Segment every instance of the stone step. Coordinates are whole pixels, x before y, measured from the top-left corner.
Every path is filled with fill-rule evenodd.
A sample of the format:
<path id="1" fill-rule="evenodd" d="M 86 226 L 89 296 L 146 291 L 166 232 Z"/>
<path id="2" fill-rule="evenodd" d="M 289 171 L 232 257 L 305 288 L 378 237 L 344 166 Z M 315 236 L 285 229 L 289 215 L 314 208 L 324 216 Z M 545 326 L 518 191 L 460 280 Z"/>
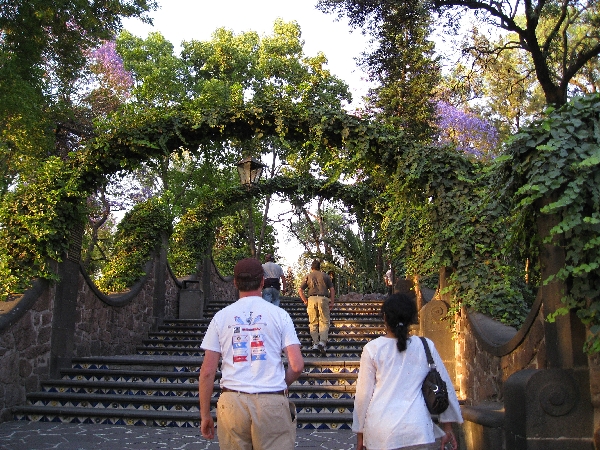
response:
<path id="1" fill-rule="evenodd" d="M 73 357 L 71 369 L 62 369 L 68 371 L 74 369 L 99 370 L 148 371 L 162 371 L 174 373 L 198 373 L 204 358 L 169 356 L 148 357 L 140 355 L 127 355 L 123 356 Z M 304 372 L 311 373 L 321 372 L 326 373 L 334 373 L 357 372 L 360 363 L 359 358 L 331 359 L 314 358 L 304 358 Z"/>
<path id="2" fill-rule="evenodd" d="M 202 341 L 203 333 L 180 333 L 158 332 L 149 333 L 148 338 L 143 340 L 144 345 L 154 344 L 158 342 L 192 342 L 200 344 Z M 340 329 L 331 328 L 329 335 L 329 342 L 343 341 L 352 339 L 358 341 L 365 342 L 380 336 L 384 333 L 378 330 L 367 332 L 360 328 L 354 333 L 350 334 L 348 330 L 340 331 Z M 309 340 L 310 336 L 309 329 L 301 331 L 297 331 L 297 335 L 301 342 Z"/>
<path id="3" fill-rule="evenodd" d="M 365 328 L 383 330 L 384 328 L 381 319 L 373 318 L 356 318 L 350 320 L 332 319 L 331 322 L 330 330 L 339 329 L 354 329 Z M 186 321 L 185 323 L 175 324 L 167 324 L 159 325 L 156 329 L 160 332 L 170 332 L 174 333 L 183 332 L 194 332 L 200 330 L 204 332 L 208 326 L 207 319 L 196 319 L 197 322 Z M 308 329 L 308 318 L 301 318 L 293 321 L 297 330 Z"/>
<path id="4" fill-rule="evenodd" d="M 364 334 L 367 335 L 380 335 L 384 333 L 384 328 L 382 325 L 368 324 L 368 327 L 361 323 L 360 326 L 353 326 L 345 324 L 333 323 L 329 331 L 330 335 Z M 168 326 L 162 325 L 158 327 L 158 331 L 149 334 L 149 336 L 167 336 L 172 335 L 181 336 L 192 336 L 196 338 L 200 335 L 204 334 L 209 324 L 205 325 L 187 326 Z M 308 322 L 304 325 L 295 325 L 298 336 L 309 334 Z"/>
<path id="5" fill-rule="evenodd" d="M 137 348 L 166 348 L 199 349 L 202 341 L 201 339 L 183 339 L 183 340 L 175 338 L 176 339 L 146 339 L 142 341 L 142 345 Z M 372 337 L 360 339 L 353 337 L 330 336 L 327 342 L 328 346 L 337 348 L 362 346 L 372 339 Z M 299 336 L 300 341 L 303 349 L 308 349 L 312 344 L 309 336 Z"/>
<path id="6" fill-rule="evenodd" d="M 177 396 L 132 394 L 100 393 L 86 393 L 42 391 L 28 396 L 28 406 L 43 406 L 83 408 L 128 409 L 163 410 L 168 411 L 199 411 L 199 402 L 198 395 L 185 395 Z M 312 413 L 318 413 L 325 409 L 335 412 L 341 412 L 352 411 L 354 400 L 352 396 L 339 396 L 335 398 L 331 396 L 301 396 L 296 393 L 289 395 L 297 407 L 297 412 Z M 215 395 L 211 400 L 211 411 L 215 410 L 219 395 Z"/>
<path id="7" fill-rule="evenodd" d="M 15 420 L 42 421 L 46 422 L 104 424 L 138 426 L 173 427 L 199 427 L 199 414 L 194 411 L 165 411 L 126 409 L 119 410 L 117 415 L 115 409 L 58 407 L 44 406 L 30 406 L 17 408 L 15 412 Z M 319 413 L 298 413 L 297 418 L 298 428 L 309 429 L 350 429 L 352 418 L 352 412 L 334 413 L 328 411 Z"/>
<path id="8" fill-rule="evenodd" d="M 381 305 L 373 306 L 341 306 L 335 305 L 330 314 L 344 314 L 367 315 L 379 316 L 381 313 Z M 285 306 L 284 308 L 291 316 L 298 315 L 307 315 L 307 307 L 303 305 L 294 306 Z M 205 315 L 210 316 L 223 308 L 215 306 L 208 306 L 204 308 Z"/>
<path id="9" fill-rule="evenodd" d="M 63 393 L 76 394 L 101 395 L 105 394 L 118 395 L 153 396 L 167 397 L 198 396 L 198 379 L 194 378 L 186 382 L 178 382 L 169 376 L 160 381 L 155 381 L 151 378 L 140 377 L 138 381 L 126 381 L 121 377 L 102 377 L 102 379 L 91 379 L 67 378 L 50 382 L 42 383 L 40 392 L 30 394 L 30 399 L 41 393 L 52 393 L 59 394 Z M 297 398 L 353 398 L 357 376 L 355 373 L 319 375 L 306 374 L 289 387 L 289 396 Z M 220 391 L 219 385 L 215 384 L 214 395 L 218 395 Z"/>
<path id="10" fill-rule="evenodd" d="M 94 423 L 132 425 L 199 427 L 198 396 L 198 377 L 204 354 L 199 347 L 212 315 L 231 302 L 213 302 L 206 307 L 206 319 L 166 320 L 145 338 L 134 355 L 78 358 L 72 359 L 72 368 L 61 370 L 61 379 L 43 382 L 40 392 L 28 394 L 28 405 L 15 409 L 15 419 L 79 423 Z M 290 298 L 283 301 L 281 305 L 289 311 L 301 342 L 305 365 L 304 373 L 289 388 L 289 398 L 296 404 L 299 428 L 318 429 L 350 429 L 353 403 L 361 353 L 365 343 L 385 332 L 379 315 L 381 302 L 361 301 L 338 303 L 333 311 L 329 342 L 324 356 L 312 348 L 306 309 L 298 299 Z M 220 371 L 213 392 L 212 404 L 213 412 L 220 393 L 218 382 Z"/>
<path id="11" fill-rule="evenodd" d="M 74 368 L 61 371 L 62 379 L 42 382 L 42 388 L 52 387 L 56 390 L 68 385 L 82 387 L 91 386 L 91 382 L 96 386 L 104 386 L 100 383 L 114 383 L 109 386 L 114 389 L 117 383 L 122 383 L 119 388 L 123 390 L 127 386 L 132 386 L 137 390 L 142 383 L 154 384 L 163 388 L 176 389 L 182 385 L 194 385 L 198 383 L 198 371 L 192 372 L 158 371 L 144 370 L 134 371 L 115 369 L 80 369 Z M 310 385 L 321 384 L 332 385 L 338 380 L 347 380 L 340 384 L 352 383 L 357 377 L 358 367 L 347 367 L 320 365 L 307 366 L 300 377 L 292 386 L 299 385 Z M 217 372 L 217 379 L 220 378 L 220 372 Z"/>
<path id="12" fill-rule="evenodd" d="M 352 344 L 341 343 L 337 344 L 333 343 L 328 343 L 324 352 L 312 348 L 312 344 L 305 343 L 302 347 L 302 353 L 304 357 L 341 358 L 360 358 L 364 344 L 360 343 Z M 167 346 L 163 347 L 155 346 L 139 346 L 137 349 L 138 355 L 147 356 L 168 356 L 191 357 L 203 357 L 204 351 L 198 346 L 175 346 L 171 347 Z"/>

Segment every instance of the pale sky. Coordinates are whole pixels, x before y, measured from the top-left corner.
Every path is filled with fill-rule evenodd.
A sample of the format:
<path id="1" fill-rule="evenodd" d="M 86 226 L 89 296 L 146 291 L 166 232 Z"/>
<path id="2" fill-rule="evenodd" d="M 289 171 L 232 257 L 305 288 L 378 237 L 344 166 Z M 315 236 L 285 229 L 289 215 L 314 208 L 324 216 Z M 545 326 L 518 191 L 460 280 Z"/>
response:
<path id="1" fill-rule="evenodd" d="M 362 35 L 360 30 L 351 30 L 345 18 L 338 21 L 336 15 L 323 13 L 315 9 L 316 0 L 216 0 L 158 0 L 160 9 L 151 14 L 155 26 L 144 25 L 141 21 L 128 19 L 124 21 L 124 28 L 139 37 L 145 38 L 152 31 L 159 32 L 177 48 L 182 41 L 196 40 L 209 41 L 213 32 L 218 28 L 224 27 L 238 33 L 254 31 L 262 35 L 272 34 L 273 24 L 278 17 L 286 21 L 296 21 L 300 25 L 304 42 L 304 53 L 309 56 L 313 56 L 322 51 L 328 59 L 327 68 L 350 86 L 353 97 L 353 106 L 359 106 L 361 97 L 368 91 L 364 72 L 357 66 L 355 59 L 368 47 L 368 38 Z"/>
<path id="2" fill-rule="evenodd" d="M 158 0 L 160 9 L 152 13 L 153 26 L 146 25 L 138 20 L 124 19 L 124 28 L 135 35 L 144 38 L 151 32 L 159 32 L 178 49 L 182 41 L 198 40 L 208 41 L 215 30 L 222 27 L 229 29 L 236 33 L 254 31 L 262 35 L 270 35 L 276 18 L 280 18 L 286 21 L 295 21 L 300 25 L 304 44 L 304 53 L 308 56 L 313 56 L 322 51 L 328 59 L 327 68 L 336 76 L 348 84 L 353 96 L 352 108 L 361 105 L 361 98 L 368 90 L 367 84 L 364 80 L 365 74 L 357 65 L 355 60 L 368 46 L 368 39 L 358 30 L 351 31 L 346 19 L 336 20 L 336 16 L 315 10 L 316 0 L 216 0 Z M 295 264 L 303 250 L 299 243 L 291 241 L 282 227 L 275 225 L 278 232 L 279 258 L 278 262 L 285 268 Z M 291 210 L 289 204 L 283 205 L 273 198 L 269 212 L 270 219 L 276 219 L 278 213 Z"/>

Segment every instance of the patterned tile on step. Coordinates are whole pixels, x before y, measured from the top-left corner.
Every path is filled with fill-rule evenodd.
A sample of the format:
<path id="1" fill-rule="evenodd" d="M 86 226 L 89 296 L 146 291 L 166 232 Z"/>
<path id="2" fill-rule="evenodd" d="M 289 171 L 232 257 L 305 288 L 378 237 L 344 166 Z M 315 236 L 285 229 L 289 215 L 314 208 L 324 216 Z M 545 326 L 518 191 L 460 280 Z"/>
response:
<path id="1" fill-rule="evenodd" d="M 189 377 L 185 378 L 179 378 L 178 381 L 179 384 L 192 385 L 198 384 L 198 378 L 196 377 Z"/>

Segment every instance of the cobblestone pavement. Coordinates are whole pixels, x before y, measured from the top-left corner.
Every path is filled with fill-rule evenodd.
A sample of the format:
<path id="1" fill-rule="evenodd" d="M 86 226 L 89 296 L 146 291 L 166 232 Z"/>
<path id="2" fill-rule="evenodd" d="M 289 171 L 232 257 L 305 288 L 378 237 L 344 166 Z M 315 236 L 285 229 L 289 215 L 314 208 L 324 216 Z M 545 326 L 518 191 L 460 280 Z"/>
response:
<path id="1" fill-rule="evenodd" d="M 0 424 L 0 450 L 45 450 L 49 449 L 68 450 L 149 450 L 154 449 L 183 450 L 187 449 L 200 450 L 219 450 L 217 441 L 209 441 L 201 437 L 199 430 L 194 428 L 158 427 L 144 427 L 85 424 L 66 424 L 42 422 L 14 421 Z M 325 450 L 347 450 L 355 448 L 355 434 L 348 430 L 333 431 L 329 430 L 313 430 L 297 429 L 296 448 L 304 450 L 320 449 Z"/>

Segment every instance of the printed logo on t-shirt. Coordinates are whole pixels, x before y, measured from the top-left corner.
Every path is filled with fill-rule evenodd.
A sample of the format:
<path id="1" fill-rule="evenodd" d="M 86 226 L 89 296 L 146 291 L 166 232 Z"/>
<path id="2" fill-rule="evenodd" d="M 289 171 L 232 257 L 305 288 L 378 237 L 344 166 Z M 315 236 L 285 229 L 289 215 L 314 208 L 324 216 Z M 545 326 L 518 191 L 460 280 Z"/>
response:
<path id="1" fill-rule="evenodd" d="M 255 334 L 252 336 L 251 349 L 251 360 L 253 361 L 262 360 L 266 360 L 266 351 L 262 337 L 260 334 Z"/>
<path id="2" fill-rule="evenodd" d="M 232 339 L 233 357 L 233 362 L 235 363 L 248 361 L 249 351 L 249 345 L 248 347 L 249 339 L 249 335 L 245 334 L 235 334 Z"/>
<path id="3" fill-rule="evenodd" d="M 259 315 L 254 318 L 252 317 L 253 313 L 252 311 L 251 311 L 248 317 L 244 320 L 238 316 L 235 316 L 234 319 L 238 324 L 245 325 L 253 325 L 258 324 L 262 317 L 263 316 Z"/>
<path id="4" fill-rule="evenodd" d="M 237 325 L 233 326 L 232 348 L 233 350 L 233 362 L 236 363 L 255 361 L 266 360 L 266 350 L 262 334 L 258 333 L 261 329 L 261 325 L 266 326 L 266 323 L 260 321 L 262 318 L 261 314 L 253 317 L 253 312 L 250 312 L 248 317 L 245 320 L 238 316 L 235 316 L 234 319 Z"/>

